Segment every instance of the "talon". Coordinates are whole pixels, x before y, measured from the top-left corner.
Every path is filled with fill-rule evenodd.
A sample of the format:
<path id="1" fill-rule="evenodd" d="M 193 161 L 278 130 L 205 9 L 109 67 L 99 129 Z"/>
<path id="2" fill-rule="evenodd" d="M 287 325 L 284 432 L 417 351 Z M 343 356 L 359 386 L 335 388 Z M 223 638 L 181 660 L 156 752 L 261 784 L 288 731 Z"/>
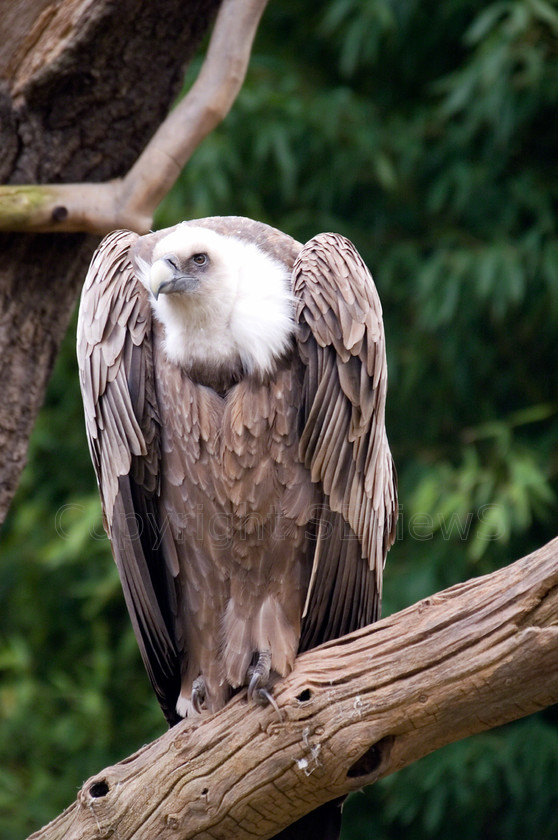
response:
<path id="1" fill-rule="evenodd" d="M 279 718 L 280 722 L 283 722 L 283 716 L 281 711 L 272 695 L 267 689 L 263 688 L 259 688 L 256 692 L 256 696 L 254 698 L 255 702 L 260 705 L 264 705 L 268 704 L 272 706 L 276 712 Z"/>
<path id="2" fill-rule="evenodd" d="M 248 685 L 248 699 L 253 702 L 259 705 L 271 705 L 275 710 L 281 722 L 283 721 L 283 716 L 277 704 L 270 691 L 271 659 L 271 650 L 264 650 L 259 653 L 257 662 L 249 668 L 247 673 Z"/>
<path id="3" fill-rule="evenodd" d="M 247 675 L 249 679 L 248 692 L 248 700 L 255 701 L 255 692 L 259 690 L 269 682 L 271 665 L 271 650 L 264 650 L 259 653 L 257 663 L 249 669 Z"/>
<path id="4" fill-rule="evenodd" d="M 202 708 L 206 695 L 206 688 L 204 679 L 201 675 L 192 683 L 192 689 L 191 700 L 192 706 L 197 713 L 201 715 Z"/>

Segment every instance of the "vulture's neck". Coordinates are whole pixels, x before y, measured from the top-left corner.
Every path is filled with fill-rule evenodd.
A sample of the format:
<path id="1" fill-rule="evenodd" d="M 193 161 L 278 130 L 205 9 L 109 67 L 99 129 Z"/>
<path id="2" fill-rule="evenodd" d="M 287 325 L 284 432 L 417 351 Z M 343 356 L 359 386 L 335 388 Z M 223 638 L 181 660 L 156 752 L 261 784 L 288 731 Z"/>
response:
<path id="1" fill-rule="evenodd" d="M 205 384 L 220 383 L 216 390 L 225 391 L 224 383 L 233 384 L 245 375 L 265 379 L 275 372 L 277 363 L 290 350 L 295 329 L 293 298 L 290 288 L 290 275 L 282 265 L 265 257 L 263 263 L 245 264 L 232 271 L 217 293 L 208 296 L 162 295 L 153 304 L 156 317 L 162 323 L 164 330 L 164 348 L 168 359 L 181 367 L 193 378 Z"/>

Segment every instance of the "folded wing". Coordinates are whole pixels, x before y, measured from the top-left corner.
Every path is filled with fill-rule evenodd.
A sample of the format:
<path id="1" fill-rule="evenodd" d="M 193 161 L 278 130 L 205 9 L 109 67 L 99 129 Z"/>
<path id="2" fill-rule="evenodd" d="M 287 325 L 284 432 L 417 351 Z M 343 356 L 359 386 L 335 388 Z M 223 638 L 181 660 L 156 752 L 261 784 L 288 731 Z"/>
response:
<path id="1" fill-rule="evenodd" d="M 354 246 L 341 235 L 327 233 L 318 235 L 304 246 L 293 267 L 293 289 L 297 298 L 298 346 L 305 369 L 299 454 L 315 481 L 323 487 L 324 505 L 316 514 L 316 550 L 300 649 L 306 649 L 374 621 L 379 616 L 383 567 L 388 549 L 394 541 L 397 515 L 397 480 L 385 429 L 387 370 L 381 306 L 372 277 Z"/>
<path id="2" fill-rule="evenodd" d="M 105 523 L 112 545 L 127 605 L 145 666 L 169 723 L 178 720 L 174 708 L 180 685 L 180 669 L 174 633 L 176 605 L 173 579 L 162 553 L 162 536 L 157 505 L 160 457 L 160 431 L 157 401 L 154 384 L 151 310 L 146 291 L 136 279 L 128 257 L 128 250 L 138 237 L 128 231 L 117 231 L 104 238 L 93 259 L 83 289 L 79 314 L 77 350 L 88 441 L 100 491 Z"/>

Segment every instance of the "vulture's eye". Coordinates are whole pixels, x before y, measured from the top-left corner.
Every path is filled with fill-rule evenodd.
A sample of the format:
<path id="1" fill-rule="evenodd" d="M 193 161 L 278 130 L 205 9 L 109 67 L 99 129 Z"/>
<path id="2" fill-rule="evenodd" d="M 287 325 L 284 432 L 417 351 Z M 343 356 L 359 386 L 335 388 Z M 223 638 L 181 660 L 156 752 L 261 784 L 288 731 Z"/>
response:
<path id="1" fill-rule="evenodd" d="M 203 253 L 199 253 L 192 256 L 192 262 L 198 266 L 205 266 L 208 262 L 208 258 L 207 254 Z"/>

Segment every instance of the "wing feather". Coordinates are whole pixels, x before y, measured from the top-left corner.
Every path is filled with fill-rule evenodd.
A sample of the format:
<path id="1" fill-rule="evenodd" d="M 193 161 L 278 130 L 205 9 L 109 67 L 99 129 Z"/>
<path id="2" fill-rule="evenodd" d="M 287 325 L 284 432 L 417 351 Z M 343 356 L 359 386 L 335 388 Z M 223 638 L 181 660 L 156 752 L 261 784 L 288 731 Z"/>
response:
<path id="1" fill-rule="evenodd" d="M 128 256 L 129 247 L 138 239 L 137 234 L 119 230 L 105 238 L 94 256 L 83 288 L 78 326 L 78 358 L 88 440 L 100 492 L 105 522 L 118 568 L 128 609 L 145 666 L 167 719 L 172 723 L 177 719 L 174 707 L 178 693 L 180 672 L 175 635 L 176 605 L 173 576 L 177 563 L 168 540 L 160 528 L 158 501 L 160 450 L 158 409 L 154 383 L 151 314 L 146 292 L 135 277 Z"/>
<path id="2" fill-rule="evenodd" d="M 397 514 L 396 476 L 385 430 L 385 408 L 387 372 L 381 305 L 371 276 L 353 245 L 343 237 L 335 234 L 321 234 L 306 244 L 296 260 L 293 271 L 293 291 L 297 298 L 298 344 L 301 358 L 305 366 L 304 397 L 301 420 L 300 457 L 311 473 L 312 481 L 322 485 L 326 504 L 320 516 L 327 519 L 327 529 L 322 521 L 316 530 L 322 543 L 316 553 L 318 567 L 314 568 L 301 644 L 303 649 L 335 636 L 341 628 L 344 633 L 378 616 L 381 591 L 381 577 L 386 554 L 394 540 Z M 331 538 L 332 528 L 337 538 Z"/>

